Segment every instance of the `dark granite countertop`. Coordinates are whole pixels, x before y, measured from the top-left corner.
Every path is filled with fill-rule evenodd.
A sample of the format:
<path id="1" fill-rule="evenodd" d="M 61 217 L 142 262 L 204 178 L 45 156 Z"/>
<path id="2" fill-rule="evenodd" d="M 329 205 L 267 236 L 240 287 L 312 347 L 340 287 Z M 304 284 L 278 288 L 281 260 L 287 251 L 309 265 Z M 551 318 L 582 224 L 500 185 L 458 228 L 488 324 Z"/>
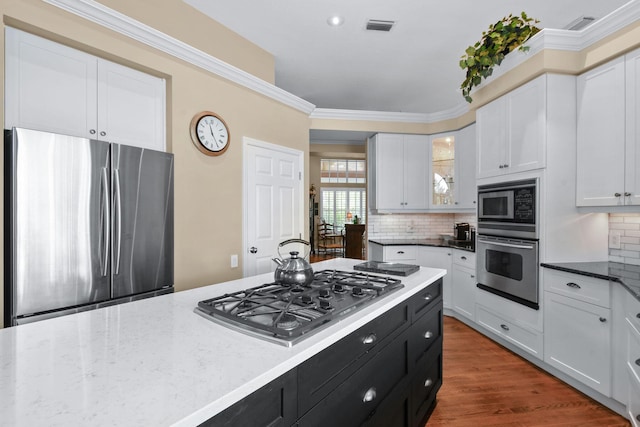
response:
<path id="1" fill-rule="evenodd" d="M 465 250 L 471 252 L 475 252 L 475 248 L 470 241 L 448 240 L 437 238 L 432 239 L 369 239 L 369 242 L 375 243 L 384 246 L 405 246 L 412 245 L 421 246 L 444 247 Z"/>
<path id="2" fill-rule="evenodd" d="M 560 263 L 541 263 L 541 266 L 552 269 L 611 281 L 618 282 L 640 301 L 640 266 L 636 265 L 604 261 L 602 262 L 582 262 Z"/>

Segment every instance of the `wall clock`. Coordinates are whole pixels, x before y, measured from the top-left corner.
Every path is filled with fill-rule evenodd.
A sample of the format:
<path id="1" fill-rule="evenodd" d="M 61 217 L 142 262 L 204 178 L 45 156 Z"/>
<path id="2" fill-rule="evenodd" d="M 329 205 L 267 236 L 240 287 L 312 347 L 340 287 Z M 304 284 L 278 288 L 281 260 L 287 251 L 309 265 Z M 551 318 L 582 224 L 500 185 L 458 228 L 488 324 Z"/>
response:
<path id="1" fill-rule="evenodd" d="M 213 156 L 218 156 L 224 153 L 230 145 L 230 134 L 227 126 L 224 120 L 215 113 L 208 111 L 204 111 L 195 115 L 191 121 L 190 128 L 191 139 L 200 152 L 206 155 Z"/>

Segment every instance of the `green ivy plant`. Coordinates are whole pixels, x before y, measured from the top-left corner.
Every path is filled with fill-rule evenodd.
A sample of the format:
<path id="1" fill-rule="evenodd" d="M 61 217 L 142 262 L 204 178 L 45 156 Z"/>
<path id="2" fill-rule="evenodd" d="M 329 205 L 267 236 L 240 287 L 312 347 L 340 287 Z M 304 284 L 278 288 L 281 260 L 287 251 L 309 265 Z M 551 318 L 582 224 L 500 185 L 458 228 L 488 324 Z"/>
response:
<path id="1" fill-rule="evenodd" d="M 494 66 L 500 65 L 506 55 L 517 48 L 522 51 L 526 51 L 530 48 L 523 44 L 541 30 L 534 25 L 540 22 L 536 19 L 530 18 L 523 11 L 520 16 L 509 15 L 490 26 L 488 30 L 482 33 L 482 39 L 474 45 L 467 48 L 459 64 L 462 69 L 466 69 L 466 79 L 461 83 L 462 94 L 466 101 L 471 103 L 472 99 L 470 95 L 472 88 L 479 85 L 483 79 L 492 75 Z"/>

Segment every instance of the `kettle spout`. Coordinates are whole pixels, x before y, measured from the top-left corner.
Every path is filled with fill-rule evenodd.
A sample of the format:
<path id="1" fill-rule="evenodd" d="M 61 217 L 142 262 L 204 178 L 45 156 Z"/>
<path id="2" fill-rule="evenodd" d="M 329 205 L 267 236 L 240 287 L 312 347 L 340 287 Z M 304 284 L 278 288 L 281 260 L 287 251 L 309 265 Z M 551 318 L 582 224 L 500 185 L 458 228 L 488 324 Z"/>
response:
<path id="1" fill-rule="evenodd" d="M 281 267 L 283 265 L 283 261 L 281 259 L 277 258 L 272 258 L 272 259 L 277 265 Z"/>

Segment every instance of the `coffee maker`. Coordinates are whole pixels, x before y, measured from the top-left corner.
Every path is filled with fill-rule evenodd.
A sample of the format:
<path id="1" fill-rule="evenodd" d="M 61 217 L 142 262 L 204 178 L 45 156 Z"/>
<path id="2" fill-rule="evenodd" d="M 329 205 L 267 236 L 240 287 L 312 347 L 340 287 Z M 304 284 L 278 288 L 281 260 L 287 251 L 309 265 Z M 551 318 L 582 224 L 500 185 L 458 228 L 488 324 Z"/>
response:
<path id="1" fill-rule="evenodd" d="M 469 223 L 456 223 L 454 227 L 454 239 L 456 240 L 467 241 L 471 240 L 470 230 L 470 226 Z"/>

